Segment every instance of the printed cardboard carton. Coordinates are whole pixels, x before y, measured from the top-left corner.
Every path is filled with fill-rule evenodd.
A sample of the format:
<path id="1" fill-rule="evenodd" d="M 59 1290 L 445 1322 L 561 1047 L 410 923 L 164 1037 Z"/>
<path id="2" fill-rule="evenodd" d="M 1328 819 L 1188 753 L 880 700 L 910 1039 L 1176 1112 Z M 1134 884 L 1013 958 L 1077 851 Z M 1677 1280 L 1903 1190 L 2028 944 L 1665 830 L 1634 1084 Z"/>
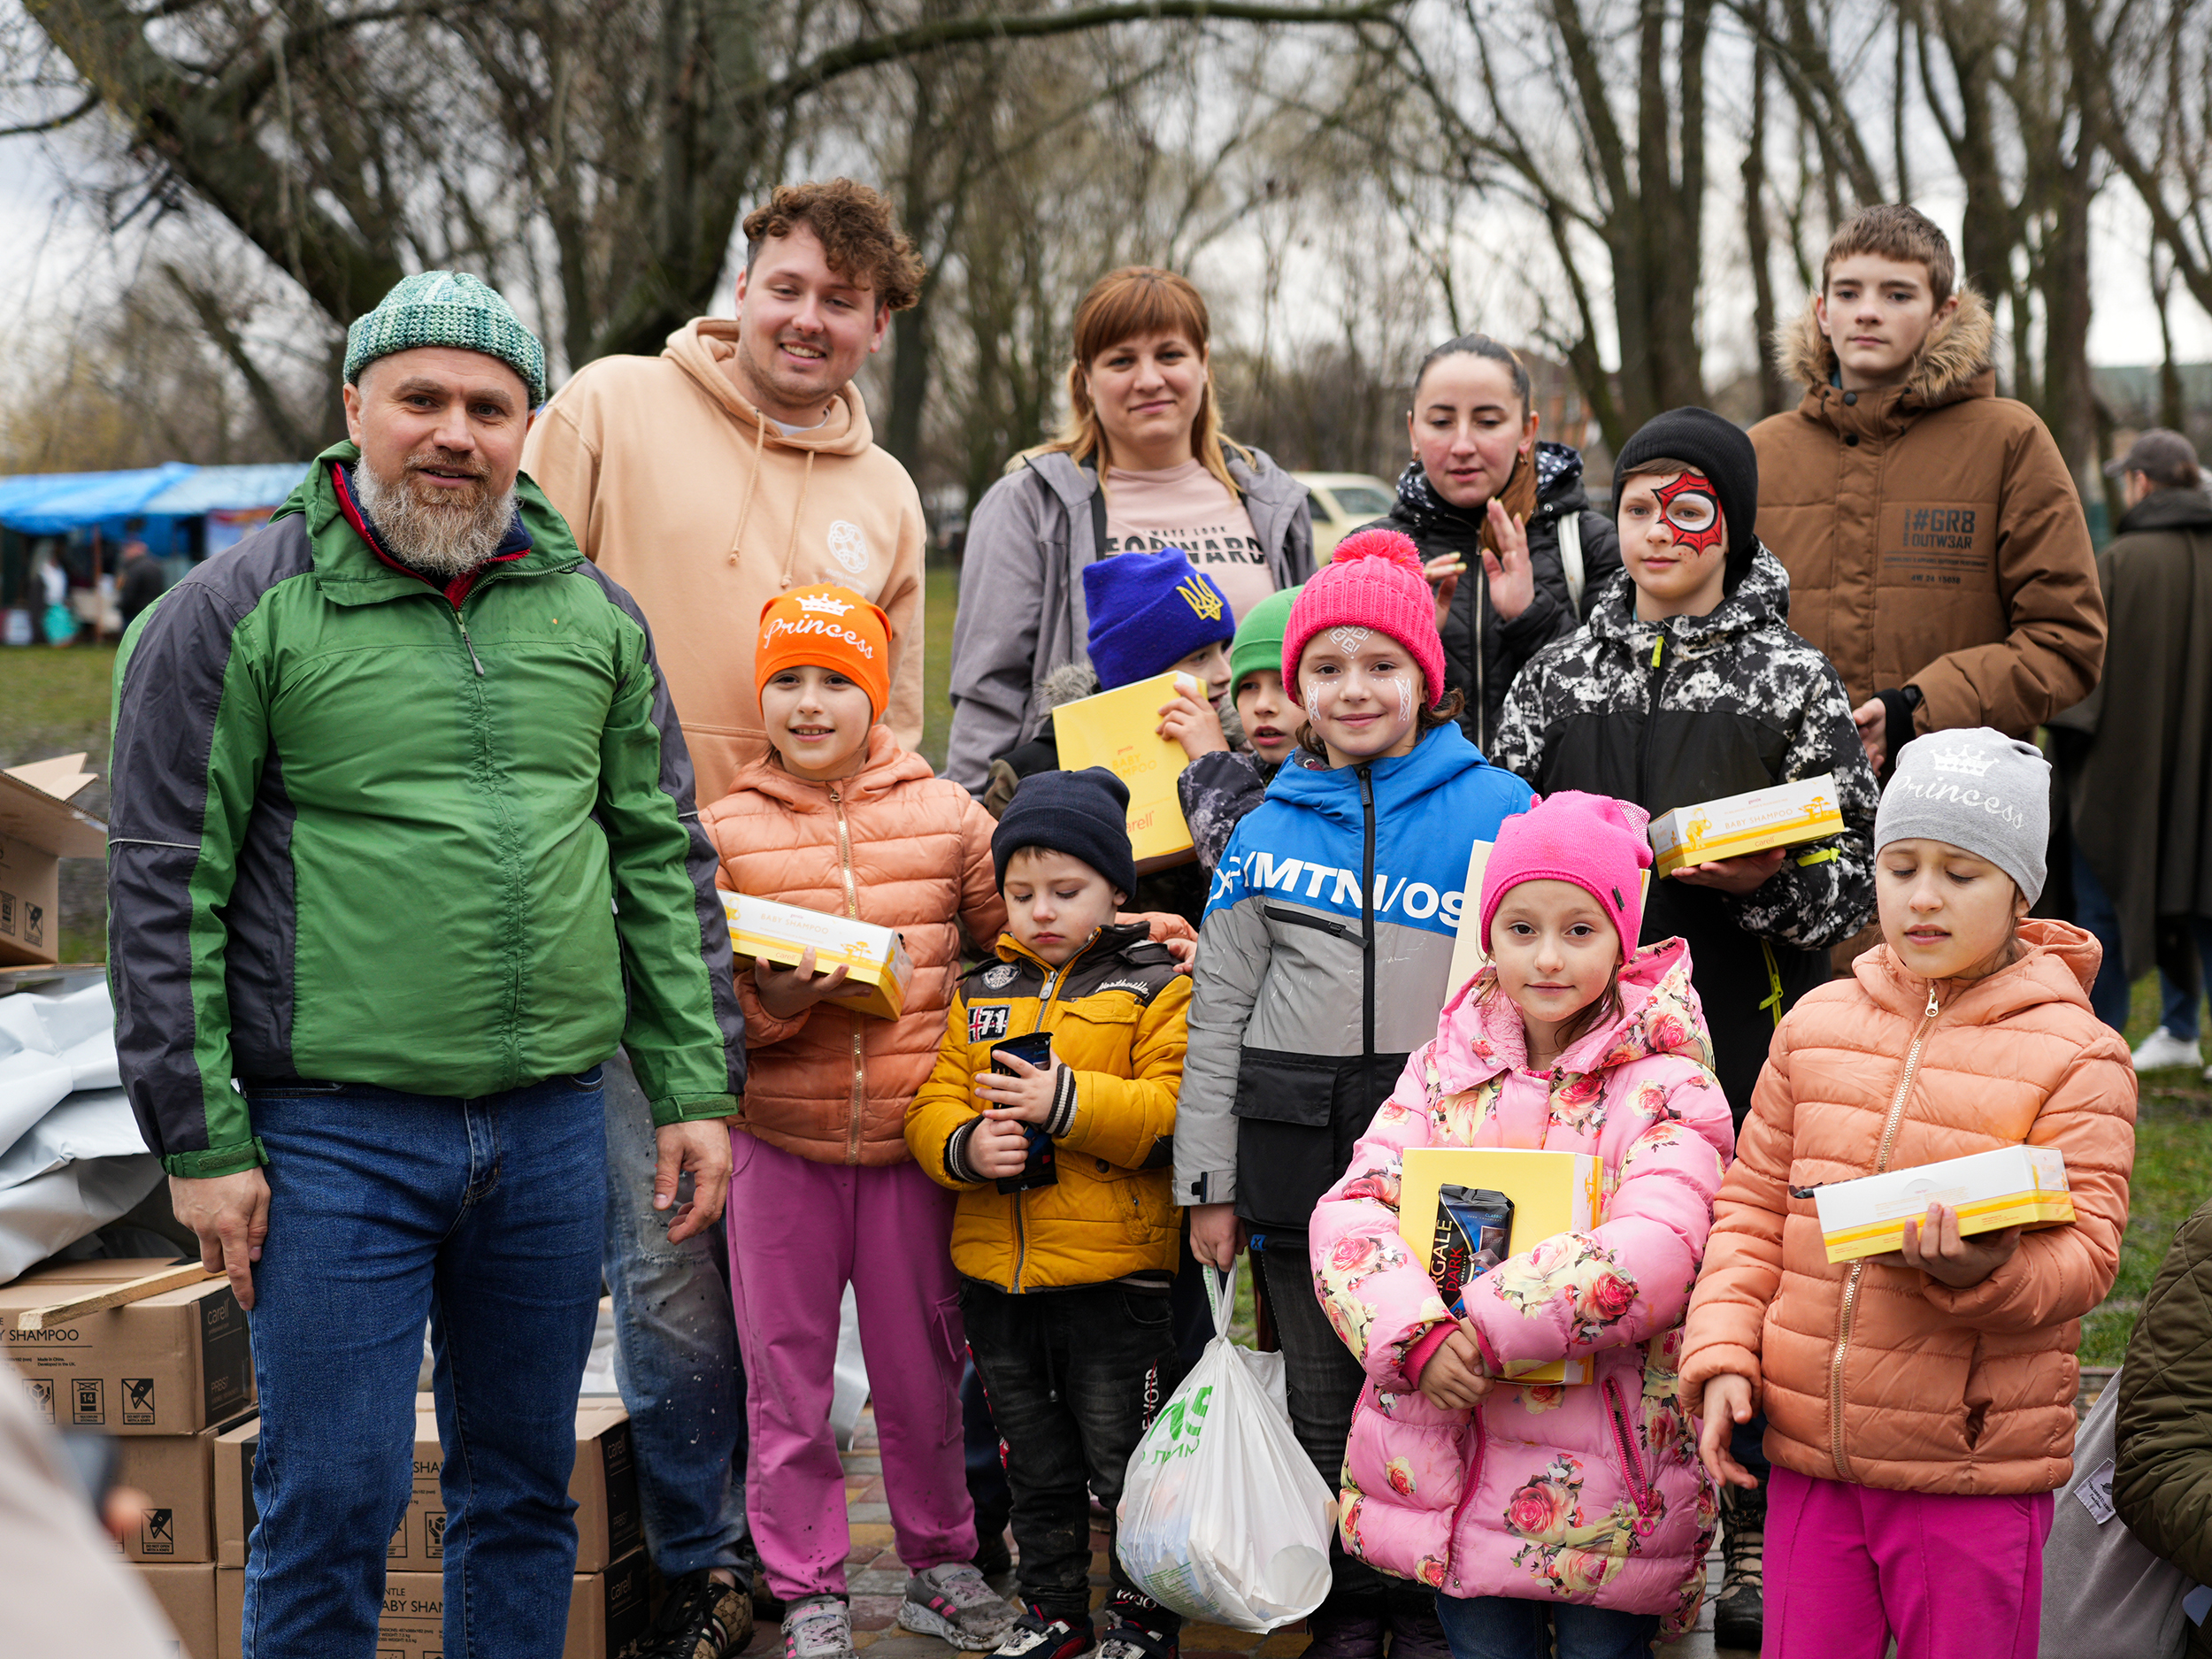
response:
<path id="1" fill-rule="evenodd" d="M 1656 856 L 1656 874 L 1663 878 L 1686 865 L 1732 858 L 1780 847 L 1797 845 L 1841 833 L 1843 828 L 1832 773 L 1821 775 L 1672 810 L 1653 820 L 1647 832 Z"/>
<path id="2" fill-rule="evenodd" d="M 1060 766 L 1071 772 L 1102 765 L 1120 778 L 1131 793 L 1126 821 L 1138 872 L 1143 873 L 1192 862 L 1196 856 L 1178 792 L 1178 780 L 1189 761 L 1179 742 L 1157 735 L 1161 708 L 1179 694 L 1203 699 L 1203 687 L 1189 676 L 1171 672 L 1059 706 L 1052 712 Z"/>

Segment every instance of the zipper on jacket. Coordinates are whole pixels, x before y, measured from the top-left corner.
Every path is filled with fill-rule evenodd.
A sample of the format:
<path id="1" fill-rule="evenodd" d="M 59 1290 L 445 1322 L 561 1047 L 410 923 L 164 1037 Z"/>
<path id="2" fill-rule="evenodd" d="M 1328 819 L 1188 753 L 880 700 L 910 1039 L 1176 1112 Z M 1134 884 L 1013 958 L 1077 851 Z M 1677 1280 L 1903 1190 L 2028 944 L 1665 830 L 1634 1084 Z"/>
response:
<path id="1" fill-rule="evenodd" d="M 461 641 L 474 669 L 475 675 L 480 678 L 484 677 L 485 672 L 483 665 L 474 651 L 463 611 L 458 606 L 451 607 Z"/>
<path id="2" fill-rule="evenodd" d="M 1097 941 L 1097 933 L 1067 962 L 1056 969 L 1048 969 L 1042 986 L 1037 1020 L 1027 1035 L 1045 1029 L 1052 1002 L 1077 961 Z M 1017 1255 L 1009 1294 L 1021 1294 L 1026 1244 L 1023 1207 L 1025 1193 L 1008 1194 L 1012 1204 Z"/>
<path id="3" fill-rule="evenodd" d="M 859 1011 L 848 1010 L 850 1034 L 851 1079 L 846 1164 L 856 1165 L 860 1159 L 860 1146 L 865 1104 L 864 1033 Z M 840 790 L 833 785 L 826 789 L 835 814 L 841 872 L 849 918 L 858 920 L 856 886 L 852 867 L 850 835 Z"/>
<path id="4" fill-rule="evenodd" d="M 1664 621 L 1660 624 L 1650 660 L 1651 676 L 1645 725 L 1640 741 L 1636 800 L 1647 803 L 1653 797 L 1649 784 L 1650 764 L 1657 716 L 1660 710 L 1671 664 L 1664 660 L 1664 649 L 1667 642 Z"/>
<path id="5" fill-rule="evenodd" d="M 1624 1478 L 1629 1486 L 1632 1500 L 1640 1515 L 1650 1512 L 1651 1483 L 1632 1428 L 1629 1423 L 1617 1378 L 1608 1378 L 1602 1386 L 1608 1402 L 1608 1412 L 1620 1457 Z"/>
<path id="6" fill-rule="evenodd" d="M 1856 1297 L 1866 1263 L 1863 1257 L 1851 1264 L 1839 1305 L 1837 1336 L 1831 1365 L 1830 1403 L 1832 1424 L 1832 1457 L 1839 1479 L 1851 1480 L 1845 1442 L 1843 1404 L 1843 1376 L 1855 1313 Z M 1940 1010 L 1932 980 L 1923 1020 L 1910 1045 L 1886 1118 L 1872 1173 L 1884 1173 L 1901 1119 L 1902 1111 L 1919 1064 L 1927 1035 Z"/>
<path id="7" fill-rule="evenodd" d="M 1269 902 L 1263 906 L 1263 913 L 1268 918 L 1289 925 L 1308 927 L 1325 932 L 1347 941 L 1359 941 L 1362 936 L 1342 922 Z"/>
<path id="8" fill-rule="evenodd" d="M 1373 1072 L 1376 1041 L 1376 925 L 1375 909 L 1377 819 L 1371 765 L 1363 764 L 1356 768 L 1359 780 L 1363 819 L 1362 901 L 1363 1021 L 1362 1112 L 1371 1112 L 1380 1102 L 1375 1099 Z"/>
<path id="9" fill-rule="evenodd" d="M 1469 1428 L 1472 1442 L 1464 1477 L 1462 1494 L 1453 1509 L 1444 1545 L 1447 1579 L 1456 1587 L 1465 1588 L 1458 1578 L 1455 1546 L 1463 1517 L 1479 1486 L 1486 1448 L 1486 1435 L 1480 1405 L 1469 1412 Z"/>

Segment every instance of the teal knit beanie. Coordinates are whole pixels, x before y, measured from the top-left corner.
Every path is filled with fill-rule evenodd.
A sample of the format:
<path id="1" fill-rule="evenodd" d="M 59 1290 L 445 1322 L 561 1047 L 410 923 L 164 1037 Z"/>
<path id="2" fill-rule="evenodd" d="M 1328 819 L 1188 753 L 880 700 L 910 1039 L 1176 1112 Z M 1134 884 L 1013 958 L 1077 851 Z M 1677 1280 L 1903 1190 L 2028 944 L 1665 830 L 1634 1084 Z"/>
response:
<path id="1" fill-rule="evenodd" d="M 1239 622 L 1231 648 L 1232 695 L 1240 690 L 1244 680 L 1256 671 L 1279 672 L 1281 664 L 1283 640 L 1292 607 L 1302 588 L 1293 588 L 1274 593 L 1254 605 Z"/>
<path id="2" fill-rule="evenodd" d="M 523 326 L 502 295 L 474 276 L 437 269 L 406 276 L 374 308 L 355 320 L 349 328 L 342 376 L 347 383 L 357 383 L 361 370 L 377 358 L 419 347 L 444 346 L 477 351 L 505 362 L 526 381 L 534 407 L 546 397 L 544 355 L 539 340 Z"/>

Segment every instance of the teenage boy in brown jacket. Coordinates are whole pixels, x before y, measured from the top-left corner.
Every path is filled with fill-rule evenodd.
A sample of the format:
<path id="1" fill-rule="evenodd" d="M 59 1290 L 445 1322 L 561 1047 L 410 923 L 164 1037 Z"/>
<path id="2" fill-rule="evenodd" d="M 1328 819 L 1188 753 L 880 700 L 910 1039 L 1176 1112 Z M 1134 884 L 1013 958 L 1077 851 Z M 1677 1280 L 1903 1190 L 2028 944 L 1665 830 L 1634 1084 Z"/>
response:
<path id="1" fill-rule="evenodd" d="M 1862 740 L 1877 772 L 1915 733 L 1985 725 L 2020 737 L 2090 692 L 2103 664 L 2107 621 L 2090 541 L 2073 480 L 2049 432 L 2026 405 L 1993 396 L 1993 319 L 1979 295 L 1956 282 L 1952 250 L 1941 230 L 1910 206 L 1870 207 L 1835 232 L 1824 259 L 1821 290 L 1777 344 L 1785 367 L 1808 388 L 1798 408 L 1755 425 L 1761 531 L 1791 577 L 1790 626 L 1829 657 L 1844 680 Z"/>

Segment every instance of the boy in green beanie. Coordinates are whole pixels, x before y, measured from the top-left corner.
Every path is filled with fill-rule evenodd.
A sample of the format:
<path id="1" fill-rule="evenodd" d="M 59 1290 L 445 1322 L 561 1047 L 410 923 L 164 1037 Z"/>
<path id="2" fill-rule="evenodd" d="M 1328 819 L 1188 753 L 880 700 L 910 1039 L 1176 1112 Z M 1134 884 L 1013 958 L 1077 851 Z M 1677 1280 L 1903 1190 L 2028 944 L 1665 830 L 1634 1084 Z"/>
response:
<path id="1" fill-rule="evenodd" d="M 1245 747 L 1233 747 L 1211 708 L 1183 696 L 1164 705 L 1160 733 L 1181 743 L 1191 761 L 1178 780 L 1179 796 L 1201 864 L 1210 876 L 1237 824 L 1263 799 L 1269 783 L 1295 749 L 1302 713 L 1286 692 L 1280 676 L 1283 641 L 1291 608 L 1301 588 L 1278 591 L 1255 606 L 1239 624 L 1231 648 L 1231 690 Z"/>

